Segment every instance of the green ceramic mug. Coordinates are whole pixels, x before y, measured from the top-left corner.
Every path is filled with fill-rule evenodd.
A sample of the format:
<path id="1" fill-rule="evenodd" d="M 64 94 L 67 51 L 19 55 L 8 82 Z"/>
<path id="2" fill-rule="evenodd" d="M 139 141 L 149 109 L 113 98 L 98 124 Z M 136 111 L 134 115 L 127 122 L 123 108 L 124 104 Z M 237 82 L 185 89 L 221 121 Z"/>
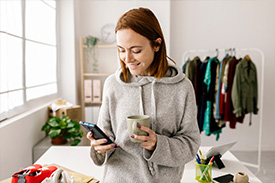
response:
<path id="1" fill-rule="evenodd" d="M 134 115 L 132 116 L 128 116 L 127 119 L 127 125 L 128 129 L 129 137 L 132 142 L 138 143 L 143 142 L 142 140 L 138 140 L 131 138 L 131 135 L 135 135 L 144 136 L 148 136 L 148 133 L 144 131 L 139 129 L 137 126 L 145 126 L 149 128 L 150 128 L 150 116 L 146 115 Z"/>

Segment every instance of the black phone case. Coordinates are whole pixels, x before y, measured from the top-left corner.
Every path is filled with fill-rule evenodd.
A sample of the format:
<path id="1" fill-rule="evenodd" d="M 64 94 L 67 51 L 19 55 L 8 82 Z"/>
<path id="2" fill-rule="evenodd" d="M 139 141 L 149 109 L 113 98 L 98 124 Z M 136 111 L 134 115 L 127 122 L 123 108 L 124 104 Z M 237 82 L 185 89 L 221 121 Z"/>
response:
<path id="1" fill-rule="evenodd" d="M 93 136 L 96 140 L 101 139 L 107 139 L 107 142 L 102 145 L 106 145 L 114 143 L 99 127 L 95 124 L 82 121 L 78 122 L 88 131 L 91 131 L 93 134 Z"/>
<path id="2" fill-rule="evenodd" d="M 227 175 L 223 175 L 212 179 L 220 183 L 228 183 L 232 181 L 233 181 L 233 177 L 235 177 L 231 174 L 225 174 Z"/>

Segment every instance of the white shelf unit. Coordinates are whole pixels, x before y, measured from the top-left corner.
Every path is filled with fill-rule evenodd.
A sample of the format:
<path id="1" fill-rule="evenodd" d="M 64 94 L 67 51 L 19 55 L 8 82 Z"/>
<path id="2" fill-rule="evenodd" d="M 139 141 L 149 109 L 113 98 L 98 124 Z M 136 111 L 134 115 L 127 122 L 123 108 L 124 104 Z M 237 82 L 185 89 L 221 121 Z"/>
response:
<path id="1" fill-rule="evenodd" d="M 85 102 L 84 87 L 84 82 L 85 78 L 94 79 L 100 79 L 101 81 L 101 92 L 102 94 L 103 85 L 105 80 L 108 76 L 112 74 L 110 71 L 110 73 L 106 72 L 92 73 L 94 72 L 87 72 L 85 68 L 87 64 L 86 65 L 85 59 L 86 61 L 85 49 L 87 48 L 91 48 L 91 47 L 85 45 L 84 42 L 85 41 L 84 38 L 80 38 L 80 59 L 81 77 L 81 104 L 82 116 L 82 120 L 85 120 L 85 107 L 88 106 L 100 106 L 102 102 L 103 101 L 95 101 Z M 118 48 L 114 45 L 97 45 L 93 47 L 95 49 L 114 49 Z"/>

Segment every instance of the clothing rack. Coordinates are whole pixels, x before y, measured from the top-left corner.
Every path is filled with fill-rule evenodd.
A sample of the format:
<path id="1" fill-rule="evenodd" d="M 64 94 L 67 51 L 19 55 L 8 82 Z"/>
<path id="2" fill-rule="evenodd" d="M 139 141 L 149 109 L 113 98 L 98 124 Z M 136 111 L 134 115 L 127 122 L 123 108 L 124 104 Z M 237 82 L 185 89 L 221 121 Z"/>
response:
<path id="1" fill-rule="evenodd" d="M 259 125 L 259 132 L 258 151 L 258 160 L 257 164 L 253 164 L 248 162 L 241 162 L 244 164 L 248 166 L 257 168 L 258 169 L 257 173 L 260 171 L 261 161 L 262 140 L 262 133 L 263 113 L 263 102 L 264 82 L 264 55 L 263 51 L 257 48 L 236 48 L 232 49 L 209 49 L 205 49 L 191 50 L 185 51 L 182 57 L 182 63 L 183 65 L 186 60 L 188 55 L 196 53 L 204 53 L 206 54 L 211 52 L 215 52 L 216 53 L 215 57 L 216 56 L 221 52 L 235 51 L 235 53 L 238 52 L 256 52 L 260 54 L 261 58 L 261 82 L 260 91 L 261 89 L 260 96 L 260 100 L 259 107 L 260 105 L 259 116 L 259 120 L 260 118 Z"/>

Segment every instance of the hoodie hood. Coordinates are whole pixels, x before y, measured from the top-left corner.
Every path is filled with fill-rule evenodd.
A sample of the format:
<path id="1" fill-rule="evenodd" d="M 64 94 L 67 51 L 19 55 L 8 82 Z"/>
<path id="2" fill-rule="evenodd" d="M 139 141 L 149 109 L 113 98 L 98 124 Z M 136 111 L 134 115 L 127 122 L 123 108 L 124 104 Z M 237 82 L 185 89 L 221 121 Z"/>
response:
<path id="1" fill-rule="evenodd" d="M 156 123 L 155 122 L 157 121 L 156 116 L 157 113 L 156 108 L 155 90 L 156 88 L 155 84 L 158 83 L 170 85 L 173 84 L 180 82 L 185 79 L 185 74 L 183 74 L 179 67 L 173 64 L 173 65 L 169 64 L 169 68 L 164 77 L 158 79 L 153 76 L 134 76 L 130 74 L 129 75 L 128 82 L 124 82 L 123 79 L 123 75 L 122 70 L 121 68 L 116 71 L 115 76 L 117 81 L 121 84 L 125 86 L 134 87 L 138 87 L 139 89 L 139 94 L 140 102 L 139 107 L 140 115 L 144 115 L 143 96 L 143 86 L 151 83 L 151 112 L 150 117 L 151 115 L 151 122 L 152 128 L 154 131 Z"/>
<path id="2" fill-rule="evenodd" d="M 163 78 L 158 79 L 153 76 L 134 76 L 130 74 L 129 73 L 128 82 L 124 82 L 123 79 L 123 75 L 122 70 L 121 68 L 117 70 L 115 74 L 116 80 L 120 83 L 124 85 L 133 86 L 141 86 L 150 83 L 154 83 L 173 84 L 179 82 L 185 78 L 185 74 L 183 74 L 179 67 L 175 66 L 177 65 L 171 65 L 170 63 L 168 70 L 164 76 Z"/>

